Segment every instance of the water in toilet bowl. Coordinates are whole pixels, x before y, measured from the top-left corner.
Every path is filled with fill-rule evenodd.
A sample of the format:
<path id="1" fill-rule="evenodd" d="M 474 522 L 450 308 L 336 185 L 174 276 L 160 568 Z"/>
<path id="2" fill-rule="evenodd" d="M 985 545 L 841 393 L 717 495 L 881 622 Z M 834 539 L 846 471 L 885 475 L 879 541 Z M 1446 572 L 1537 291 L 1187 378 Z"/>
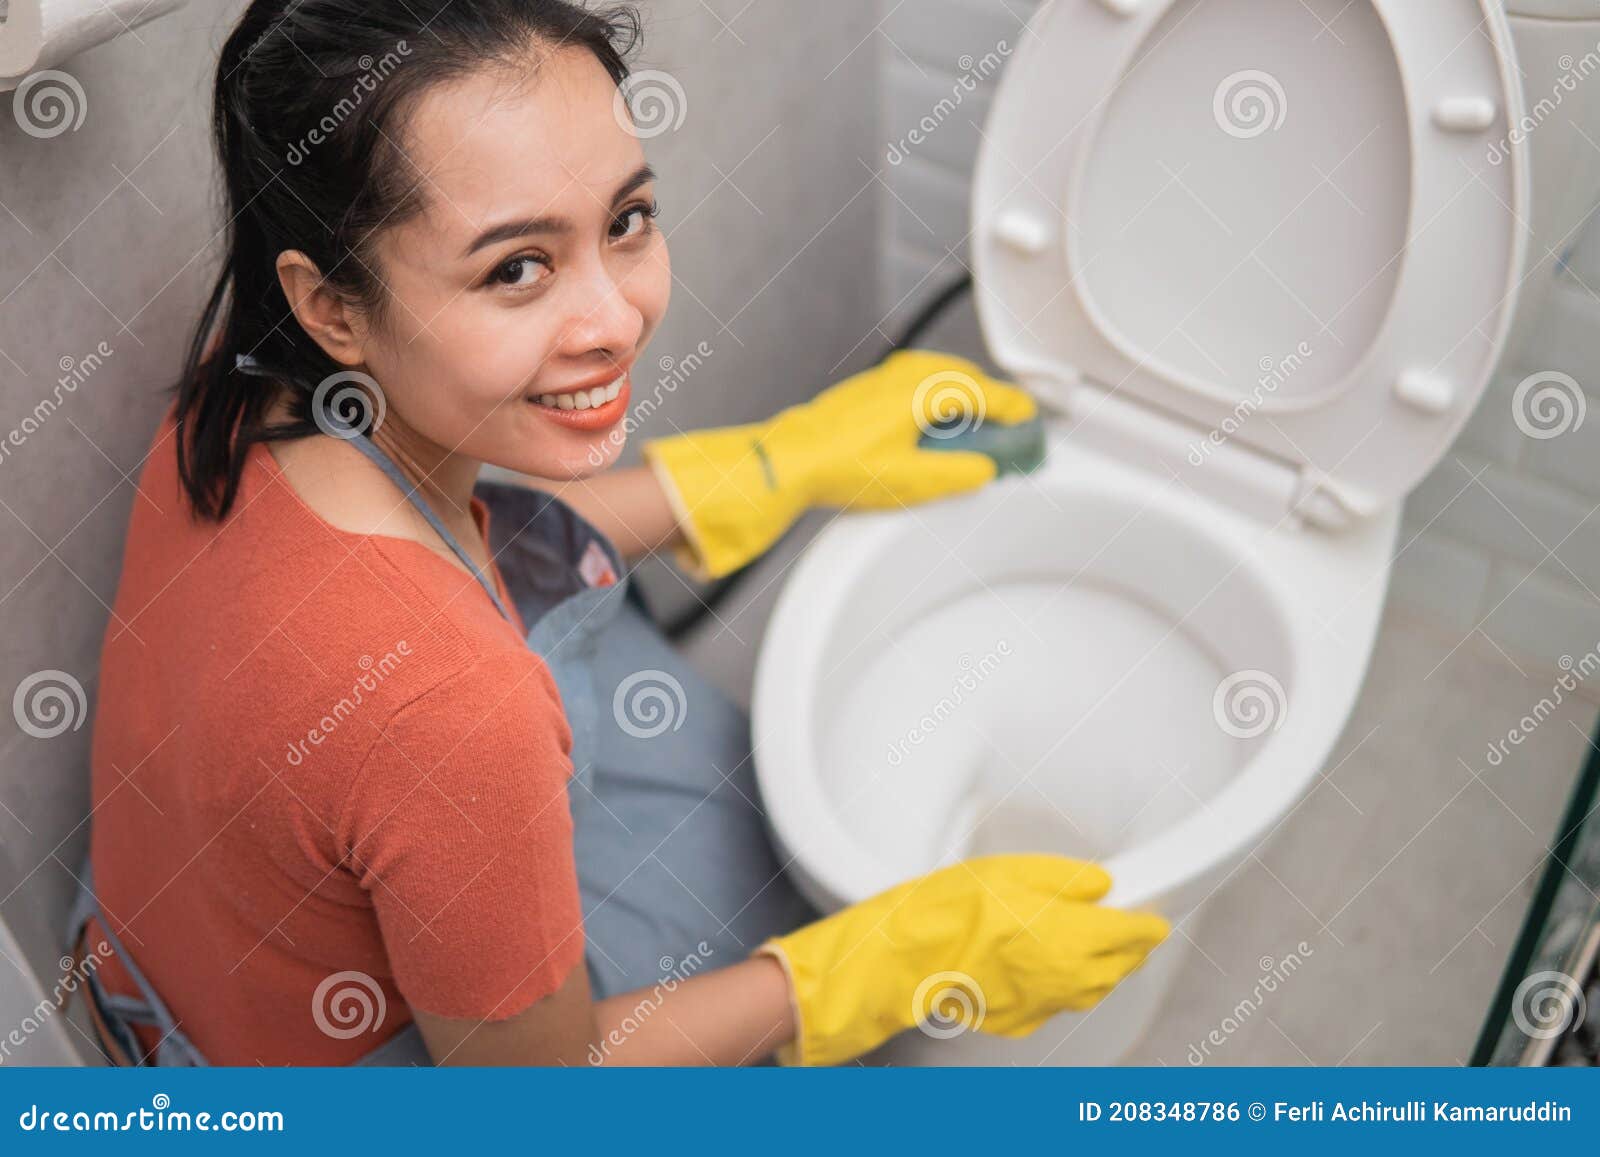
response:
<path id="1" fill-rule="evenodd" d="M 967 856 L 1008 851 L 1047 851 L 1099 861 L 1169 826 L 1205 803 L 1241 765 L 1245 744 L 1220 729 L 1212 715 L 1213 694 L 1224 672 L 1211 654 L 1170 617 L 1082 577 L 1075 581 L 1011 581 L 959 597 L 910 625 L 864 642 L 857 654 L 870 656 L 832 685 L 833 725 L 824 728 L 823 773 L 840 821 L 897 875 L 910 876 Z"/>

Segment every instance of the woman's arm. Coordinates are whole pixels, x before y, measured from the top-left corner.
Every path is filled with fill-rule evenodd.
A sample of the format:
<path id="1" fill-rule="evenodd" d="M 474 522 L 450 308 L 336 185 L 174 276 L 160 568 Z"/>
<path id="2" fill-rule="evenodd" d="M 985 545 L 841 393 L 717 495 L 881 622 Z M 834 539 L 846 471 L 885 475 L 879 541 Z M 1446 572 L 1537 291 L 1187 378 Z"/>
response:
<path id="1" fill-rule="evenodd" d="M 414 1016 L 431 1056 L 440 1065 L 575 1065 L 732 1066 L 760 1061 L 793 1038 L 795 1031 L 788 981 L 781 965 L 769 956 L 759 956 L 719 971 L 593 1002 L 585 968 L 580 963 L 558 990 L 517 1015 L 501 1021 L 447 1019 L 414 1010 Z"/>
<path id="2" fill-rule="evenodd" d="M 530 484 L 559 497 L 604 534 L 616 547 L 625 559 L 640 557 L 655 550 L 676 545 L 683 539 L 678 518 L 653 470 L 640 466 L 612 470 L 589 478 L 565 482 L 533 478 L 526 479 Z"/>

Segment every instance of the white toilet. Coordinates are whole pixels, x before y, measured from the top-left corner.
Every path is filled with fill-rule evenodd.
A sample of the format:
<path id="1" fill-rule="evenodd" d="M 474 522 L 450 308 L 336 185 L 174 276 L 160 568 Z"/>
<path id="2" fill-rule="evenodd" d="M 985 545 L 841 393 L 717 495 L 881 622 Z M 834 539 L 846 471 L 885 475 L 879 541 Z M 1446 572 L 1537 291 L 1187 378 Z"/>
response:
<path id="1" fill-rule="evenodd" d="M 1038 397 L 1050 427 L 1051 457 L 1036 473 L 910 512 L 841 516 L 810 548 L 785 586 L 763 647 L 752 703 L 759 779 L 774 835 L 806 895 L 830 910 L 962 857 L 1001 851 L 1054 851 L 1103 863 L 1115 882 L 1108 903 L 1162 911 L 1179 925 L 1167 944 L 1093 1012 L 1061 1015 L 1027 1040 L 941 1032 L 903 1034 L 880 1059 L 912 1064 L 1115 1063 L 1144 1032 L 1186 954 L 1190 919 L 1287 816 L 1320 773 L 1361 687 L 1385 597 L 1401 500 L 1443 454 L 1476 403 L 1509 337 L 1528 270 L 1562 240 L 1594 203 L 1595 173 L 1544 185 L 1522 133 L 1523 87 L 1595 47 L 1597 24 L 1557 19 L 1558 0 L 1524 0 L 1539 61 L 1519 59 L 1506 6 L 1474 0 L 1056 0 L 1040 8 L 1007 65 L 977 164 L 972 242 L 980 317 L 993 358 Z"/>

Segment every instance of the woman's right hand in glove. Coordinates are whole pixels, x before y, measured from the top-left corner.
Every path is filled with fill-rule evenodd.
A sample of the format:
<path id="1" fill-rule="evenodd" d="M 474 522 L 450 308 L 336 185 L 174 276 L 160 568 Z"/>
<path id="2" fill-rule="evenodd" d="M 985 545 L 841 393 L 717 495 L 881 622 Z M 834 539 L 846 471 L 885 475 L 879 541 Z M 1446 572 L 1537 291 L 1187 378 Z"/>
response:
<path id="1" fill-rule="evenodd" d="M 1014 854 L 974 859 L 925 875 L 763 945 L 756 951 L 777 958 L 789 978 L 797 1029 L 794 1041 L 778 1052 L 782 1064 L 824 1065 L 845 1062 L 871 1050 L 892 1036 L 948 1009 L 972 1029 L 1008 1037 L 1025 1037 L 1059 1011 L 1091 1008 L 1140 963 L 1168 935 L 1169 923 L 1158 915 L 1101 907 L 1097 902 L 1110 889 L 1110 876 L 1093 864 L 1045 854 Z"/>

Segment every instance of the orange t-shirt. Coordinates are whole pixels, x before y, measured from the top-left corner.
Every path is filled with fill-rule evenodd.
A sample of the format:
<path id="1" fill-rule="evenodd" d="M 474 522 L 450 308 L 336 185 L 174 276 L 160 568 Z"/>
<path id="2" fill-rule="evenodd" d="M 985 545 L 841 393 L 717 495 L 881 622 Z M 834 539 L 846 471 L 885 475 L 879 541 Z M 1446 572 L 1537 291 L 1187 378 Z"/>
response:
<path id="1" fill-rule="evenodd" d="M 195 520 L 178 483 L 173 415 L 168 411 L 140 477 L 115 603 L 103 646 L 92 749 L 92 850 L 95 887 L 113 931 L 211 1064 L 349 1064 L 409 1023 L 411 1007 L 451 1018 L 506 1019 L 556 989 L 583 957 L 583 939 L 567 792 L 571 735 L 551 673 L 470 575 L 417 541 L 340 531 L 311 510 L 290 487 L 266 445 L 251 448 L 235 507 L 221 524 Z M 137 991 L 115 959 L 99 970 L 110 991 Z M 487 537 L 488 510 L 474 498 L 472 513 Z"/>

